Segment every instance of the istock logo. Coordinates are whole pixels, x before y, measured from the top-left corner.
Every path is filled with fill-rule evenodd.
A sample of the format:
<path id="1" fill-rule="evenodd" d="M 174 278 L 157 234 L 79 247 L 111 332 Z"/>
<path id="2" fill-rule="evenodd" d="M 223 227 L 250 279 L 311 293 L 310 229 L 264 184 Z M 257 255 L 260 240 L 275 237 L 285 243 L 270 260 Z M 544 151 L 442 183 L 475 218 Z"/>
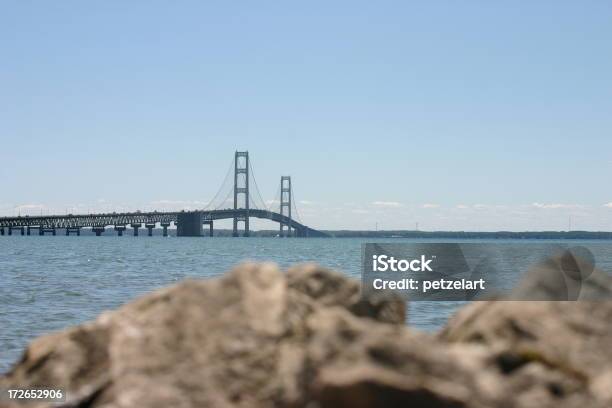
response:
<path id="1" fill-rule="evenodd" d="M 399 259 L 399 260 L 392 256 L 382 255 L 373 255 L 373 265 L 372 270 L 375 272 L 384 272 L 388 271 L 397 272 L 404 272 L 408 271 L 419 272 L 432 271 L 431 267 L 429 266 L 435 257 L 433 256 L 427 260 L 425 255 L 421 255 L 420 259 L 414 259 L 410 260 L 404 259 Z"/>

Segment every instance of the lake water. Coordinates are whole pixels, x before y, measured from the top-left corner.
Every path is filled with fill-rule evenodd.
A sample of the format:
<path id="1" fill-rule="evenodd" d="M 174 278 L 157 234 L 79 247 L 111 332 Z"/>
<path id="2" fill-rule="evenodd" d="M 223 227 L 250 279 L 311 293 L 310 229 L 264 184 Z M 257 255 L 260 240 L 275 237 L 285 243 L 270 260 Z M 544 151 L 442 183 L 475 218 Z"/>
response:
<path id="1" fill-rule="evenodd" d="M 188 277 L 207 278 L 219 275 L 243 260 L 273 261 L 284 268 L 296 263 L 315 262 L 341 271 L 359 280 L 360 273 L 361 244 L 365 242 L 389 242 L 389 240 L 354 239 L 199 238 L 108 236 L 97 237 L 93 236 L 18 236 L 0 236 L 0 372 L 4 372 L 17 359 L 28 342 L 37 336 L 93 319 L 102 311 L 116 308 L 137 296 Z M 410 306 L 408 324 L 422 330 L 432 331 L 441 327 L 462 302 L 412 302 Z M 392 242 L 463 242 L 467 241 L 437 240 L 393 239 Z M 469 242 L 488 242 L 481 240 Z"/>

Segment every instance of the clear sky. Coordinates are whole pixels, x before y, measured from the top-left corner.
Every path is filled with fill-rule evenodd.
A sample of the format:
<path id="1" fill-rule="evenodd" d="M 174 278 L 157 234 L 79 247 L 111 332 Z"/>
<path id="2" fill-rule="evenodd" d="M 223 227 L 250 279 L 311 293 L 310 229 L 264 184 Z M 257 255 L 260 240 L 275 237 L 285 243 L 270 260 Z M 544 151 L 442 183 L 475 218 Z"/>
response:
<path id="1" fill-rule="evenodd" d="M 272 199 L 281 174 L 291 174 L 302 220 L 315 228 L 340 229 L 413 229 L 417 221 L 422 230 L 565 230 L 571 216 L 573 229 L 612 230 L 612 1 L 336 1 L 284 2 L 128 1 L 5 1 L 0 2 L 0 213 L 4 215 L 142 209 L 200 208 L 217 193 L 235 150 L 249 150 L 257 180 L 265 199 Z"/>

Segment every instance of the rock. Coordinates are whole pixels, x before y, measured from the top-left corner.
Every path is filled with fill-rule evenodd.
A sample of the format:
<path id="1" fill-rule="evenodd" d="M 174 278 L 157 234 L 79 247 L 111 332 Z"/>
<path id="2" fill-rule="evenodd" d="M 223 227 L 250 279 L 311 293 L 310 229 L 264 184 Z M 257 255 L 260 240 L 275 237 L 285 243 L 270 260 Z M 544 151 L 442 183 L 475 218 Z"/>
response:
<path id="1" fill-rule="evenodd" d="M 495 358 L 499 367 L 508 377 L 505 381 L 510 382 L 528 372 L 531 383 L 549 383 L 550 391 L 564 401 L 593 398 L 591 405 L 612 406 L 612 308 L 612 301 L 510 301 L 474 302 L 459 311 L 438 336 L 440 340 L 455 343 L 479 344 L 488 348 Z M 594 269 L 577 256 L 575 250 L 568 250 L 534 267 L 527 275 L 524 280 L 508 297 L 512 299 L 557 299 L 582 291 L 581 295 L 598 299 L 611 298 L 612 288 L 610 277 Z M 571 287 L 572 281 L 567 286 L 556 274 L 560 271 L 565 272 L 569 271 L 589 278 L 590 282 L 582 282 L 583 288 Z"/>
<path id="2" fill-rule="evenodd" d="M 527 407 L 534 406 L 612 406 L 612 402 L 605 394 L 604 377 L 612 365 L 612 351 L 609 346 L 612 342 L 612 306 L 605 302 L 496 301 L 492 302 L 474 302 L 458 312 L 438 336 L 439 340 L 455 344 L 471 344 L 484 346 L 490 353 L 491 365 L 505 376 L 500 380 L 508 387 L 516 387 L 515 400 L 525 399 L 528 388 L 539 389 L 536 393 L 540 401 L 546 396 L 547 405 L 540 402 L 535 405 L 517 405 Z M 607 380 L 608 390 L 612 384 Z"/>
<path id="3" fill-rule="evenodd" d="M 348 278 L 344 275 L 332 272 L 312 264 L 291 268 L 287 272 L 288 288 L 293 289 L 293 293 L 306 296 L 313 302 L 319 306 L 342 306 L 357 316 L 373 318 L 378 321 L 390 323 L 404 323 L 406 319 L 406 302 L 387 299 L 381 296 L 377 297 L 369 297 L 367 301 L 361 301 L 360 284 L 356 281 Z M 305 302 L 303 297 L 300 302 Z"/>
<path id="4" fill-rule="evenodd" d="M 220 279 L 186 281 L 147 295 L 113 312 L 104 313 L 95 321 L 58 333 L 42 337 L 32 342 L 17 365 L 5 376 L 0 379 L 0 387 L 26 387 L 43 386 L 67 389 L 68 406 L 114 407 L 277 406 L 288 401 L 303 400 L 304 384 L 299 380 L 303 369 L 301 357 L 310 333 L 306 323 L 310 315 L 320 310 L 339 309 L 348 314 L 353 313 L 369 320 L 379 320 L 403 326 L 405 321 L 403 302 L 364 302 L 359 299 L 359 285 L 338 273 L 308 265 L 291 269 L 286 275 L 272 264 L 244 264 Z"/>
<path id="5" fill-rule="evenodd" d="M 115 311 L 104 313 L 94 321 L 34 340 L 11 371 L 0 379 L 0 387 L 47 387 L 67 389 L 68 400 L 63 407 L 307 407 L 311 408 L 400 406 L 436 408 L 603 408 L 612 406 L 611 332 L 612 306 L 600 303 L 526 302 L 474 302 L 460 312 L 438 336 L 411 331 L 405 324 L 404 302 L 387 299 L 361 299 L 358 283 L 338 273 L 309 264 L 291 268 L 285 274 L 272 264 L 244 264 L 218 279 L 192 280 L 151 293 Z"/>
<path id="6" fill-rule="evenodd" d="M 299 406 L 342 407 L 363 407 L 402 406 L 436 408 L 458 407 L 467 408 L 496 407 L 531 408 L 552 407 L 579 408 L 610 407 L 580 379 L 545 364 L 531 364 L 521 368 L 521 362 L 497 349 L 478 343 L 449 343 L 444 340 L 397 327 L 358 319 L 352 315 L 335 311 L 330 313 L 320 312 L 309 316 L 309 325 L 313 334 L 306 346 L 306 365 L 310 374 L 306 379 L 310 386 L 305 394 L 309 399 Z M 601 384 L 602 393 L 607 389 Z"/>
<path id="7" fill-rule="evenodd" d="M 612 277 L 595 266 L 595 260 L 593 255 L 587 248 L 577 246 L 566 249 L 535 265 L 527 271 L 523 278 L 507 297 L 512 300 L 538 300 L 542 301 L 551 300 L 559 301 L 568 300 L 612 300 Z"/>
<path id="8" fill-rule="evenodd" d="M 400 327 L 365 321 L 338 310 L 329 313 L 319 312 L 309 317 L 309 326 L 313 335 L 306 348 L 306 360 L 309 388 L 305 394 L 309 399 L 302 402 L 301 406 L 340 407 L 367 407 L 400 406 L 440 408 L 445 407 L 488 407 L 500 392 L 499 383 L 492 381 L 492 389 L 486 387 L 487 372 L 478 373 L 487 356 L 486 350 L 478 346 L 462 346 L 462 352 L 458 353 L 430 336 L 410 331 Z"/>

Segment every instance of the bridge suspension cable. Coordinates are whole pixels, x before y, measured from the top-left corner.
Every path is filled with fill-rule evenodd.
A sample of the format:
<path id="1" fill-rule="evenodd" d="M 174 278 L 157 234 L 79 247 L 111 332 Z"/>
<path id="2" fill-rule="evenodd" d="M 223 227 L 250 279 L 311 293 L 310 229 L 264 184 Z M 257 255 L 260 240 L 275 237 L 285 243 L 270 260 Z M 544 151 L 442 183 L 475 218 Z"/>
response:
<path id="1" fill-rule="evenodd" d="M 249 174 L 253 181 L 253 184 L 255 188 L 255 190 L 260 201 L 259 203 L 254 199 L 257 198 L 250 195 L 251 203 L 254 208 L 264 209 L 269 211 L 268 207 L 263 199 L 256 180 L 253 169 L 252 160 L 251 158 L 249 161 Z M 261 204 L 261 207 L 258 207 L 258 204 Z"/>
<path id="2" fill-rule="evenodd" d="M 269 209 L 270 211 L 274 210 L 278 210 L 277 209 L 275 206 L 278 197 L 278 205 L 279 203 L 278 209 L 279 211 L 277 212 L 280 212 L 280 193 L 281 187 L 278 183 L 276 192 L 274 195 L 269 205 Z"/>
<path id="3" fill-rule="evenodd" d="M 219 202 L 219 203 L 214 209 L 214 210 L 218 210 L 222 209 L 231 208 L 233 204 L 233 188 L 229 189 L 223 201 Z"/>
<path id="4" fill-rule="evenodd" d="M 303 223 L 299 214 L 298 208 L 297 207 L 297 203 L 295 199 L 294 193 L 294 189 L 292 186 L 291 193 L 291 200 L 292 206 L 295 211 L 294 212 L 296 216 L 297 217 L 295 217 L 300 224 L 304 224 Z"/>
<path id="5" fill-rule="evenodd" d="M 230 194 L 233 190 L 232 171 L 234 167 L 234 158 L 232 158 L 228 169 L 222 184 L 215 195 L 204 208 L 203 210 L 218 209 L 227 201 L 227 197 L 222 201 L 218 204 L 216 206 L 214 205 L 217 199 L 222 196 L 222 194 L 227 187 L 232 186 L 229 188 Z"/>

